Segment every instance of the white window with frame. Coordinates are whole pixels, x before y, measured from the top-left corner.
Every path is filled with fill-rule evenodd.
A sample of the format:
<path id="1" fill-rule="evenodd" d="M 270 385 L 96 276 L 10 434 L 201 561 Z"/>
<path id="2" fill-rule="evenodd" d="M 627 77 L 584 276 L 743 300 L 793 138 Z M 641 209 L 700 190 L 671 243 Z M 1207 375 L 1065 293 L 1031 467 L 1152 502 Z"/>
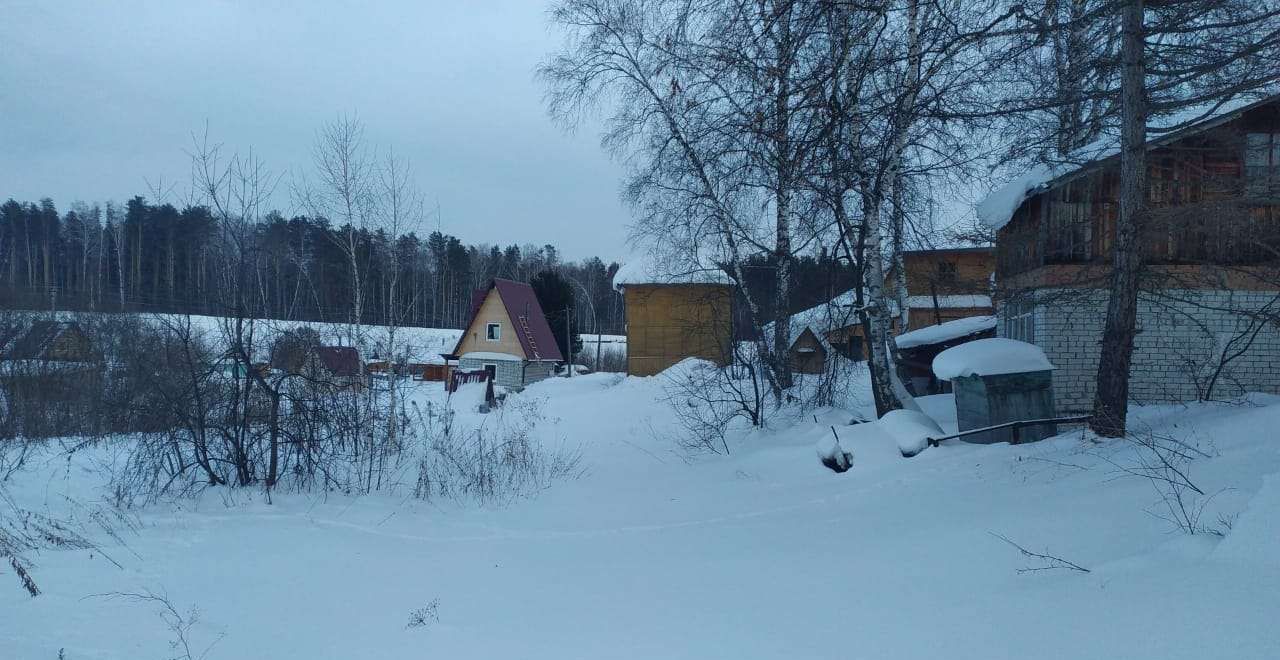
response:
<path id="1" fill-rule="evenodd" d="M 1035 337 L 1034 327 L 1035 323 L 1035 311 L 1034 304 L 1030 301 L 1020 300 L 1022 301 L 1011 301 L 1004 306 L 1003 315 L 1003 337 L 1030 343 L 1034 343 Z"/>
<path id="2" fill-rule="evenodd" d="M 501 340 L 501 324 L 496 322 L 492 323 L 488 323 L 486 327 L 486 337 L 487 341 L 496 342 Z"/>

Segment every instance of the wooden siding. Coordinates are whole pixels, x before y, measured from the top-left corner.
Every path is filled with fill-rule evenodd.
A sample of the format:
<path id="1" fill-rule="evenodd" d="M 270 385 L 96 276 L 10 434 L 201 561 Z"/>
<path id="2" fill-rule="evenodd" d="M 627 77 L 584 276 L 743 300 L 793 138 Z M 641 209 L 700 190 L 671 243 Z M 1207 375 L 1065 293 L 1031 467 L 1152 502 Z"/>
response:
<path id="1" fill-rule="evenodd" d="M 859 322 L 826 332 L 826 339 L 841 355 L 854 360 L 865 360 L 869 358 L 867 344 L 862 326 Z M 891 320 L 891 334 L 897 336 L 899 324 L 896 317 Z"/>
<path id="2" fill-rule="evenodd" d="M 977 316 L 987 316 L 995 314 L 993 307 L 948 308 L 937 310 L 931 307 L 912 307 L 910 311 L 907 330 L 911 331 L 955 320 Z"/>
<path id="3" fill-rule="evenodd" d="M 48 347 L 46 358 L 51 360 L 89 362 L 93 360 L 92 344 L 88 337 L 76 327 L 71 327 L 59 334 Z"/>
<path id="4" fill-rule="evenodd" d="M 985 294 L 990 293 L 990 278 L 995 266 L 995 253 L 993 249 L 974 249 L 970 250 L 936 250 L 905 253 L 903 261 L 907 276 L 907 291 L 910 296 Z"/>
<path id="5" fill-rule="evenodd" d="M 524 359 L 526 356 L 516 333 L 520 331 L 515 327 L 508 315 L 497 288 L 492 288 L 487 294 L 471 325 L 466 331 L 456 353 L 461 356 L 471 352 L 489 352 L 509 354 Z M 499 341 L 487 340 L 486 329 L 489 323 L 498 323 L 501 329 Z"/>
<path id="6" fill-rule="evenodd" d="M 629 374 L 643 376 L 656 374 L 685 358 L 696 357 L 724 365 L 729 362 L 732 341 L 731 290 L 727 285 L 653 285 L 627 285 L 624 290 L 625 311 L 627 322 L 627 361 Z"/>
<path id="7" fill-rule="evenodd" d="M 809 328 L 805 328 L 792 344 L 789 357 L 793 371 L 806 374 L 821 374 L 825 369 L 827 353 L 825 348 Z"/>
<path id="8" fill-rule="evenodd" d="M 1269 173 L 1249 172 L 1245 162 L 1249 134 L 1280 135 L 1280 106 L 1274 103 L 1253 110 L 1232 122 L 1197 133 L 1151 150 L 1148 156 L 1148 207 L 1140 239 L 1145 264 L 1249 267 L 1267 265 L 1280 261 L 1280 164 L 1271 163 Z M 1061 265 L 1098 265 L 1102 275 L 1086 270 L 1074 269 L 1070 273 L 1103 280 L 1110 261 L 1117 217 L 1119 166 L 1117 158 L 1108 159 L 1055 183 L 1053 187 L 1028 199 L 998 233 L 996 266 L 1003 289 L 1017 279 L 1036 287 L 1060 280 L 1064 270 L 1044 268 Z M 1037 271 L 1030 279 L 1019 276 Z"/>
<path id="9" fill-rule="evenodd" d="M 1139 287 L 1147 291 L 1160 288 L 1195 289 L 1221 289 L 1251 291 L 1280 291 L 1280 268 L 1259 266 L 1173 265 L 1145 265 Z M 1001 288 L 1012 291 L 1043 288 L 1086 289 L 1107 287 L 1109 268 L 1103 264 L 1053 264 L 1039 267 L 1012 275 L 1002 283 Z"/>

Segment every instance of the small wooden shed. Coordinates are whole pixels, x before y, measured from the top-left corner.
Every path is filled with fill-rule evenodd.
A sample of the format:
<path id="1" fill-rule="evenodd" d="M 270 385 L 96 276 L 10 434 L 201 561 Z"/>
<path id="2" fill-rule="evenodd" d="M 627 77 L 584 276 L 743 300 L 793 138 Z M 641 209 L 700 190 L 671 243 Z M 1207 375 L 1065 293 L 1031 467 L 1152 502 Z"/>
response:
<path id="1" fill-rule="evenodd" d="M 933 370 L 937 377 L 951 382 L 955 398 L 958 430 L 963 431 L 979 429 L 1011 422 L 1054 418 L 1056 416 L 1051 375 L 1054 368 L 1040 348 L 1032 344 L 1005 338 L 989 338 L 968 342 L 943 351 L 933 360 Z M 964 436 L 967 442 L 985 443 L 1033 441 L 1056 435 L 1056 425 L 1044 424 L 1017 429 L 1005 428 Z"/>
<path id="2" fill-rule="evenodd" d="M 623 266 L 614 276 L 614 285 L 624 293 L 627 343 L 627 374 L 641 376 L 654 375 L 687 358 L 701 358 L 723 366 L 732 362 L 733 322 L 733 287 L 723 272 L 713 268 L 685 272 L 678 268 L 665 268 L 643 259 Z"/>
<path id="3" fill-rule="evenodd" d="M 791 345 L 788 358 L 792 366 L 793 372 L 805 374 L 820 374 L 825 371 L 826 363 L 829 355 L 833 354 L 835 350 L 825 337 L 811 327 L 806 326 L 801 329 L 799 334 Z"/>

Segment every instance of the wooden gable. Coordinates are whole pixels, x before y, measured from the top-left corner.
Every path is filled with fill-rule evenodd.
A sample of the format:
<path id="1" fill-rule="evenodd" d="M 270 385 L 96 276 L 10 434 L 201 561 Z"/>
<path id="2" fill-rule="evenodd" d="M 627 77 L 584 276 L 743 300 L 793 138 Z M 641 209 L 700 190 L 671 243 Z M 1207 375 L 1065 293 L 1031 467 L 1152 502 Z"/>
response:
<path id="1" fill-rule="evenodd" d="M 475 352 L 501 353 L 515 356 L 522 359 L 528 359 L 517 334 L 519 330 L 514 324 L 507 311 L 498 288 L 494 287 L 489 290 L 459 344 L 455 353 L 460 356 Z M 488 328 L 489 324 L 498 324 L 498 340 L 488 339 Z"/>

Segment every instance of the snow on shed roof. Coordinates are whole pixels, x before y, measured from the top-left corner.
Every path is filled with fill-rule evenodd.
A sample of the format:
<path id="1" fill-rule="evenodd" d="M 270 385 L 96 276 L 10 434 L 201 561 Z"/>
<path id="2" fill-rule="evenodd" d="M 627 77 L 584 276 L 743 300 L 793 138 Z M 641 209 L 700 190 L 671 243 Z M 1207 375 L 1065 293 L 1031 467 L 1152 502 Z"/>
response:
<path id="1" fill-rule="evenodd" d="M 1118 135 L 1109 135 L 1077 150 L 1062 162 L 1035 165 L 991 193 L 978 204 L 976 209 L 979 222 L 994 231 L 1006 225 L 1023 202 L 1050 187 L 1059 179 L 1076 173 L 1096 163 L 1119 155 Z M 1260 100 L 1257 96 L 1239 97 L 1226 102 L 1195 106 L 1151 120 L 1148 127 L 1148 149 L 1154 148 L 1194 133 L 1212 128 L 1235 118 L 1247 111 L 1280 98 L 1280 94 L 1272 93 Z"/>
<path id="2" fill-rule="evenodd" d="M 790 315 L 790 336 L 794 342 L 806 328 L 811 330 L 821 341 L 828 332 L 860 322 L 856 302 L 856 289 L 851 289 L 825 302 Z M 762 329 L 766 336 L 772 335 L 773 324 L 769 323 Z M 896 305 L 890 300 L 890 305 L 896 314 Z"/>
<path id="3" fill-rule="evenodd" d="M 901 349 L 942 343 L 967 336 L 991 330 L 996 327 L 996 316 L 975 316 L 950 321 L 901 334 L 896 339 L 897 346 Z"/>
<path id="4" fill-rule="evenodd" d="M 701 259 L 692 264 L 673 258 L 669 259 L 646 255 L 631 258 L 623 263 L 613 277 L 614 287 L 621 288 L 627 285 L 652 284 L 732 284 L 731 280 L 722 269 L 705 259 Z"/>
<path id="5" fill-rule="evenodd" d="M 1054 366 L 1039 347 L 1029 343 L 1005 338 L 988 338 L 965 343 L 945 350 L 936 356 L 931 366 L 935 374 L 941 381 L 977 375 L 986 376 L 1054 370 Z"/>

